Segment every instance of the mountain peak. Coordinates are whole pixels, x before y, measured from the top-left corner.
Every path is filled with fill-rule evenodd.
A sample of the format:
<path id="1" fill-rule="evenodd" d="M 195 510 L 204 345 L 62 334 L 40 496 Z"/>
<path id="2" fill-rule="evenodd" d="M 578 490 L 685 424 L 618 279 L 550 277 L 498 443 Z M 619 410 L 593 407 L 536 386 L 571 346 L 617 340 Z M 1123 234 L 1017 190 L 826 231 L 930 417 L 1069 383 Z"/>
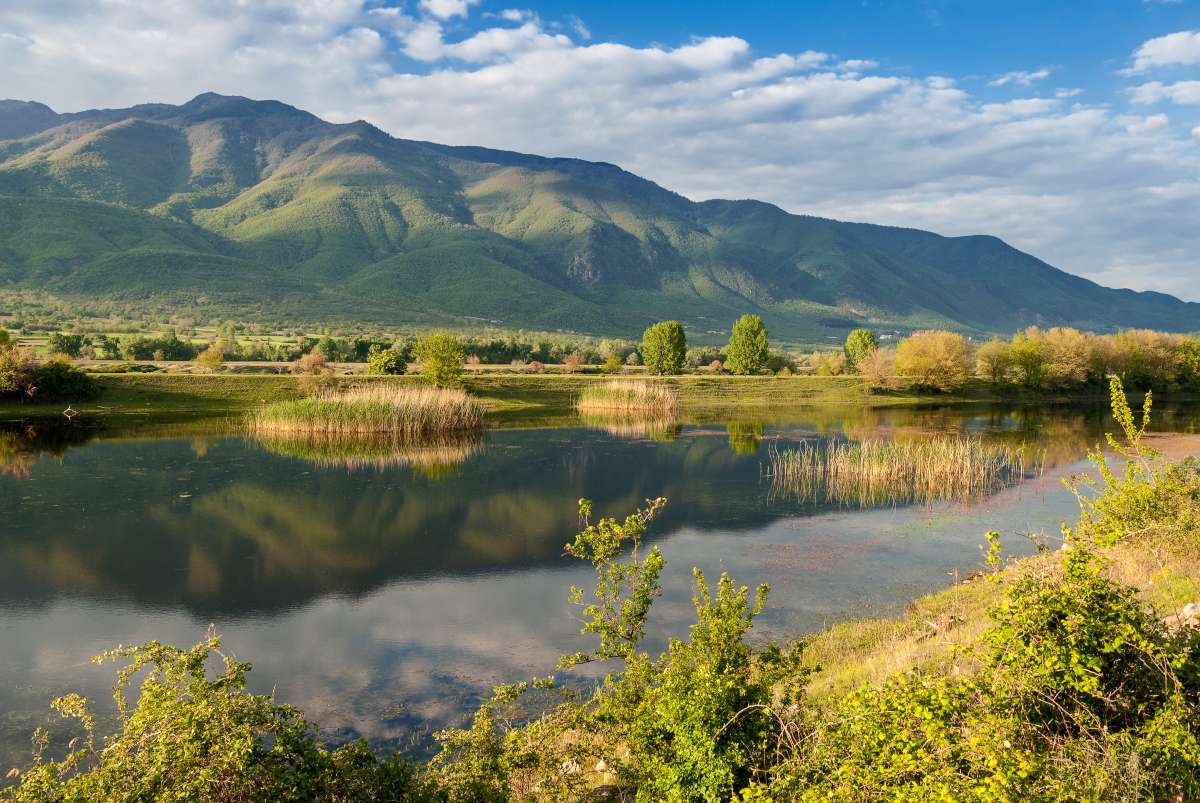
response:
<path id="1" fill-rule="evenodd" d="M 753 199 L 695 202 L 612 164 L 398 139 L 364 121 L 336 125 L 282 102 L 205 92 L 178 106 L 161 103 L 60 115 L 38 102 L 0 101 L 0 157 L 0 284 L 90 299 L 149 297 L 190 306 L 201 295 L 233 308 L 286 310 L 287 320 L 452 324 L 475 319 L 502 320 L 507 326 L 633 335 L 655 320 L 673 318 L 714 338 L 744 312 L 760 313 L 780 339 L 813 342 L 859 326 L 896 329 L 947 327 L 978 333 L 1010 332 L 1032 323 L 1106 330 L 1121 327 L 1200 331 L 1200 306 L 1163 295 L 1114 291 L 1065 273 L 988 235 L 945 238 L 928 232 L 796 215 Z M 54 127 L 52 149 L 29 134 Z"/>

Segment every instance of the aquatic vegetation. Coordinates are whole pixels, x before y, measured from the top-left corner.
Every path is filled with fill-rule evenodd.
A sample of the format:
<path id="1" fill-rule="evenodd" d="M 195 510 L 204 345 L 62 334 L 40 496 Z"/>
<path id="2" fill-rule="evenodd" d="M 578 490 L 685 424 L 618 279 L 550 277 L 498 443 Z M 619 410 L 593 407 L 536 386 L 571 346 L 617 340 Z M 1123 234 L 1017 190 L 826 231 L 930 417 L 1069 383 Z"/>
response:
<path id="1" fill-rule="evenodd" d="M 302 459 L 324 468 L 369 469 L 382 470 L 409 466 L 428 474 L 438 475 L 465 462 L 482 447 L 482 440 L 477 434 L 468 432 L 448 433 L 433 437 L 416 438 L 376 434 L 363 436 L 322 433 L 290 432 L 263 432 L 255 440 L 271 453 Z"/>
<path id="2" fill-rule="evenodd" d="M 660 382 L 632 380 L 609 380 L 584 389 L 576 403 L 576 409 L 582 413 L 602 413 L 608 415 L 635 415 L 640 417 L 671 418 L 678 413 L 679 399 L 677 390 L 671 386 Z"/>
<path id="3" fill-rule="evenodd" d="M 837 442 L 818 445 L 806 442 L 793 449 L 770 449 L 769 471 L 775 493 L 787 493 L 805 499 L 866 506 L 910 502 L 926 503 L 940 500 L 969 498 L 992 493 L 1021 479 L 1026 469 L 1024 451 L 1009 445 L 988 443 L 976 438 L 942 436 L 919 441 L 868 440 L 861 442 Z"/>
<path id="4" fill-rule="evenodd" d="M 250 428 L 256 434 L 280 434 L 285 433 L 330 436 L 370 435 L 384 433 L 412 436 L 479 429 L 483 421 L 483 408 L 473 397 L 459 389 L 404 386 L 373 383 L 354 387 L 344 392 L 326 391 L 307 398 L 276 402 L 263 408 L 251 417 Z"/>
<path id="5" fill-rule="evenodd" d="M 669 417 L 631 417 L 626 414 L 589 413 L 580 415 L 581 422 L 587 427 L 600 430 L 619 438 L 630 439 L 641 439 L 646 438 L 657 441 L 672 441 L 678 436 L 681 426 L 676 419 Z"/>

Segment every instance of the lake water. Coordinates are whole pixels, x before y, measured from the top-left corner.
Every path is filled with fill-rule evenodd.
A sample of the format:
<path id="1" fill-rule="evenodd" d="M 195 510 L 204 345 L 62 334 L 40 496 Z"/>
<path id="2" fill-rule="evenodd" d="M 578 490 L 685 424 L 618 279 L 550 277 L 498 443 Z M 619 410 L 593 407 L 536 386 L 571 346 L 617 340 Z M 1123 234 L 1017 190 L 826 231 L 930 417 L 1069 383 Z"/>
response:
<path id="1" fill-rule="evenodd" d="M 670 500 L 650 535 L 668 558 L 664 592 L 651 617 L 649 648 L 685 631 L 691 619 L 690 567 L 729 572 L 742 584 L 771 583 L 771 599 L 754 632 L 755 639 L 794 637 L 845 617 L 894 613 L 915 597 L 979 567 L 983 531 L 997 528 L 1014 554 L 1033 551 L 1026 533 L 1054 536 L 1077 507 L 1058 479 L 1081 468 L 1086 449 L 1110 423 L 1100 409 L 963 407 L 951 409 L 821 409 L 791 414 L 782 422 L 741 421 L 676 427 L 552 428 L 489 431 L 476 441 L 347 457 L 208 432 L 174 437 L 95 437 L 86 430 L 0 430 L 0 768 L 26 763 L 31 730 L 49 719 L 48 699 L 70 690 L 107 700 L 113 668 L 90 665 L 88 657 L 112 646 L 154 640 L 191 645 L 213 624 L 231 651 L 253 663 L 252 687 L 298 706 L 321 724 L 332 742 L 359 735 L 404 750 L 427 745 L 430 729 L 457 722 L 492 685 L 550 673 L 558 655 L 586 646 L 565 595 L 569 585 L 592 586 L 590 570 L 562 554 L 577 528 L 576 500 L 591 497 L 599 514 L 623 516 L 651 496 Z M 808 440 L 923 437 L 948 430 L 1023 445 L 1043 461 L 1023 482 L 981 499 L 869 508 L 801 498 L 774 487 L 767 471 L 769 450 Z M 1200 412 L 1179 406 L 1157 414 L 1159 429 L 1193 432 Z"/>

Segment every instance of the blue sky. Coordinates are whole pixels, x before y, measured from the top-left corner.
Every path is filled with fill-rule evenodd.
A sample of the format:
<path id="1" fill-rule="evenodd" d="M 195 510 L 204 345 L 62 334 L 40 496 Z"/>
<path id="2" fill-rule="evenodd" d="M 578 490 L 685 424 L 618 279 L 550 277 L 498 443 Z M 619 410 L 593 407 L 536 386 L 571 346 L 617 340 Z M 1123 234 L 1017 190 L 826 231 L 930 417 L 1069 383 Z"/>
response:
<path id="1" fill-rule="evenodd" d="M 1122 2 L 974 2 L 943 0 L 816 2 L 504 2 L 492 0 L 0 0 L 0 96 L 40 100 L 62 111 L 154 101 L 181 102 L 205 90 L 283 100 L 336 122 L 365 119 L 398 136 L 611 161 L 693 198 L 755 197 L 799 213 L 930 229 L 948 235 L 990 232 L 1057 266 L 1108 285 L 1161 290 L 1200 301 L 1196 230 L 1200 215 L 1200 0 L 1126 0 Z"/>

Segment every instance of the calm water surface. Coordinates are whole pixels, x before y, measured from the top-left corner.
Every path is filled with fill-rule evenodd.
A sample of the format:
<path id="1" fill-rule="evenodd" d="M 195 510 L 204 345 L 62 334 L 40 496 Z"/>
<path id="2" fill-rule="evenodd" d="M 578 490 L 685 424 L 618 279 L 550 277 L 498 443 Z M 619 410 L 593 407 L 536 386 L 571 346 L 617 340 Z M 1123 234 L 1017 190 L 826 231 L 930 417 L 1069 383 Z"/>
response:
<path id="1" fill-rule="evenodd" d="M 602 515 L 624 516 L 647 498 L 666 495 L 670 503 L 651 534 L 668 558 L 664 593 L 652 616 L 650 648 L 686 631 L 691 618 L 690 570 L 729 571 L 740 583 L 770 582 L 771 600 L 754 632 L 757 639 L 794 636 L 848 616 L 882 614 L 979 566 L 982 532 L 999 528 L 1013 553 L 1033 551 L 1025 533 L 1054 535 L 1076 509 L 1058 478 L 1079 469 L 1085 450 L 1108 424 L 1097 409 L 838 410 L 797 413 L 786 423 L 743 421 L 669 428 L 561 428 L 491 431 L 475 442 L 348 458 L 287 444 L 264 444 L 232 436 L 91 440 L 71 446 L 72 433 L 52 433 L 49 453 L 15 429 L 0 437 L 0 769 L 26 762 L 31 729 L 48 720 L 48 699 L 69 690 L 106 700 L 113 671 L 89 664 L 88 657 L 117 644 L 157 640 L 191 645 L 213 624 L 237 656 L 253 662 L 252 687 L 300 707 L 323 725 L 332 741 L 362 735 L 381 745 L 411 748 L 434 728 L 458 721 L 491 685 L 549 673 L 558 655 L 585 646 L 564 595 L 571 584 L 591 587 L 590 571 L 561 554 L 577 528 L 576 499 L 588 495 Z M 1021 483 L 983 499 L 867 509 L 799 498 L 773 487 L 766 470 L 769 450 L 812 439 L 919 438 L 946 430 L 1026 445 L 1045 462 Z M 1178 407 L 1158 415 L 1159 428 L 1194 432 L 1198 410 Z"/>

